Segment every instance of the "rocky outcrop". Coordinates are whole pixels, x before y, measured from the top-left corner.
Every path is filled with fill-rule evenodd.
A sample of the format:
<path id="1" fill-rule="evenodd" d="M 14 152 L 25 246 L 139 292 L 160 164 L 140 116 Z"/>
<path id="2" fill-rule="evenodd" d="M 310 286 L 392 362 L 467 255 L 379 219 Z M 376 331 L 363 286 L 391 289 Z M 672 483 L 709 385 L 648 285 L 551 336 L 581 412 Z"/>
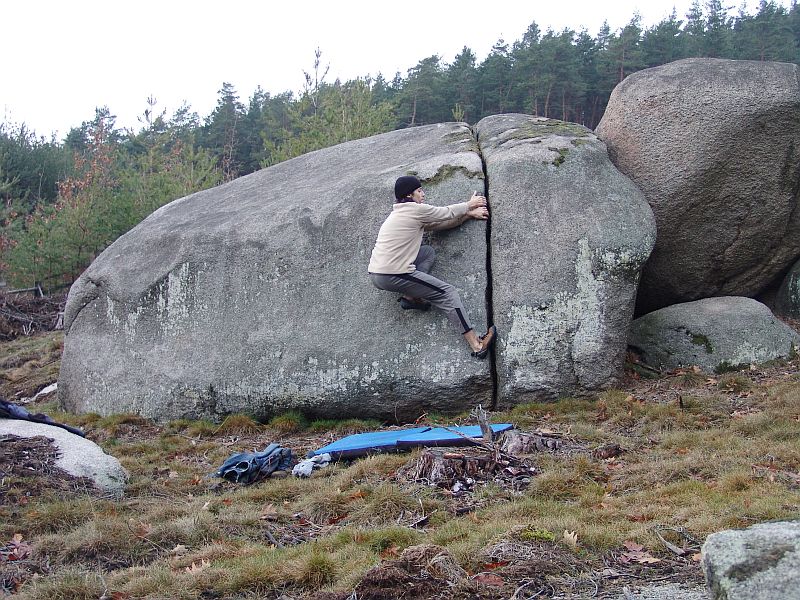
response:
<path id="1" fill-rule="evenodd" d="M 800 210 L 797 205 L 800 188 L 800 92 L 797 64 L 703 59 L 687 59 L 632 74 L 615 88 L 596 134 L 607 143 L 612 161 L 642 189 L 655 214 L 658 231 L 657 244 L 642 274 L 637 309 L 640 314 L 672 304 L 706 297 L 728 295 L 755 296 L 800 255 Z"/>
<path id="2" fill-rule="evenodd" d="M 115 498 L 122 497 L 129 476 L 116 458 L 107 454 L 94 442 L 55 426 L 13 419 L 0 419 L 0 436 L 5 434 L 23 438 L 42 436 L 51 439 L 61 455 L 56 459 L 55 466 L 76 477 L 85 477 L 91 479 L 97 488 Z"/>
<path id="3" fill-rule="evenodd" d="M 630 345 L 640 353 L 644 362 L 654 367 L 667 370 L 696 365 L 708 372 L 719 372 L 744 365 L 763 363 L 774 359 L 790 357 L 800 346 L 800 335 L 776 318 L 766 306 L 750 298 L 736 297 L 720 297 L 679 304 L 655 311 L 635 320 L 631 325 Z"/>
<path id="4" fill-rule="evenodd" d="M 498 398 L 501 404 L 553 399 L 610 386 L 621 369 L 640 270 L 654 245 L 655 233 L 653 215 L 639 189 L 610 163 L 605 147 L 590 130 L 574 124 L 522 115 L 500 115 L 482 120 L 476 128 L 486 167 L 492 213 L 490 247 L 494 320 L 502 334 L 497 351 Z"/>
<path id="5" fill-rule="evenodd" d="M 775 310 L 778 314 L 795 319 L 800 319 L 800 260 L 793 266 L 784 279 L 777 293 L 775 300 Z"/>
<path id="6" fill-rule="evenodd" d="M 323 417 L 415 418 L 428 409 L 450 412 L 492 401 L 490 362 L 473 359 L 460 336 L 440 312 L 401 311 L 393 295 L 373 288 L 366 273 L 377 230 L 393 205 L 393 183 L 398 176 L 413 173 L 426 182 L 429 203 L 444 204 L 467 200 L 474 190 L 484 191 L 483 165 L 470 129 L 462 124 L 445 124 L 397 131 L 314 152 L 179 200 L 158 210 L 104 251 L 71 288 L 65 315 L 66 336 L 58 393 L 67 409 L 103 413 L 133 412 L 160 420 L 182 418 L 216 418 L 239 411 L 263 419 L 292 408 Z M 431 240 L 439 255 L 433 273 L 457 286 L 476 328 L 485 324 L 486 263 L 485 222 L 472 221 L 457 229 L 436 234 Z"/>
<path id="7" fill-rule="evenodd" d="M 242 411 L 261 419 L 291 409 L 322 417 L 354 416 L 409 420 L 428 410 L 454 412 L 494 401 L 493 362 L 473 359 L 459 334 L 439 312 L 400 311 L 392 295 L 373 288 L 365 272 L 377 230 L 391 208 L 394 179 L 412 173 L 424 181 L 429 202 L 443 204 L 466 200 L 474 191 L 485 192 L 483 157 L 493 182 L 490 197 L 492 221 L 476 221 L 430 236 L 439 256 L 433 273 L 457 286 L 476 329 L 483 330 L 494 304 L 501 337 L 495 353 L 501 400 L 506 403 L 590 391 L 612 383 L 620 370 L 639 270 L 654 241 L 652 213 L 635 186 L 611 165 L 603 144 L 583 127 L 519 115 L 486 119 L 478 125 L 481 146 L 467 125 L 454 123 L 396 131 L 311 153 L 215 188 L 176 201 L 161 208 L 103 252 L 71 288 L 65 315 L 66 336 L 58 393 L 67 409 L 102 413 L 132 412 L 156 419 L 212 418 Z M 487 260 L 487 226 L 491 227 L 492 262 Z"/>
<path id="8" fill-rule="evenodd" d="M 713 600 L 788 600 L 800 597 L 800 521 L 760 523 L 744 530 L 730 530 L 710 535 L 702 547 L 702 561 L 708 589 Z"/>

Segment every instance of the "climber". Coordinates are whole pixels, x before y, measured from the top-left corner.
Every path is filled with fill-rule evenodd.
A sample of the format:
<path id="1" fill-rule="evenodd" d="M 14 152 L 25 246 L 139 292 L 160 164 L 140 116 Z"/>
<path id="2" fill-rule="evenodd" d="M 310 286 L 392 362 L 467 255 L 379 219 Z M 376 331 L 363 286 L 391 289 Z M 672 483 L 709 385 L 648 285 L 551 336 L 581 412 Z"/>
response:
<path id="1" fill-rule="evenodd" d="M 453 286 L 429 274 L 436 256 L 433 247 L 421 244 L 424 231 L 441 230 L 456 227 L 470 219 L 487 220 L 489 216 L 486 199 L 475 192 L 469 201 L 440 207 L 425 204 L 425 193 L 419 179 L 413 176 L 403 176 L 397 179 L 394 189 L 396 201 L 390 214 L 380 228 L 368 268 L 373 285 L 379 289 L 398 292 L 403 295 L 398 299 L 403 309 L 415 309 L 425 311 L 432 305 L 442 310 L 463 336 L 475 357 L 482 359 L 487 356 L 496 339 L 497 333 L 494 325 L 490 326 L 485 335 L 478 337 L 472 327 L 457 291 Z"/>

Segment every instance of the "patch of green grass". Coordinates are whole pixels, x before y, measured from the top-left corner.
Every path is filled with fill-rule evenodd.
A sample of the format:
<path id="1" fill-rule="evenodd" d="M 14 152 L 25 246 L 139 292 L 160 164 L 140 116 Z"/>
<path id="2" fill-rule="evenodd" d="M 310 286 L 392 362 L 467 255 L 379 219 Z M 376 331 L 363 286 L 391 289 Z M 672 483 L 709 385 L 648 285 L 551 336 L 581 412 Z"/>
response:
<path id="1" fill-rule="evenodd" d="M 318 419 L 311 422 L 308 427 L 309 431 L 316 433 L 330 431 L 334 431 L 341 435 L 348 435 L 368 431 L 377 430 L 381 428 L 381 422 L 376 420 L 351 418 L 342 420 L 324 419 Z"/>
<path id="2" fill-rule="evenodd" d="M 288 434 L 298 432 L 308 427 L 308 421 L 302 413 L 295 411 L 290 411 L 274 417 L 268 423 L 269 427 L 277 431 L 281 434 Z"/>
<path id="3" fill-rule="evenodd" d="M 257 434 L 264 429 L 262 425 L 249 416 L 240 414 L 228 416 L 215 430 L 215 434 L 222 435 L 240 434 L 247 435 Z"/>
<path id="4" fill-rule="evenodd" d="M 62 330 L 28 336 L 21 336 L 12 341 L 0 344 L 0 370 L 4 374 L 0 379 L 0 395 L 8 400 L 34 396 L 40 390 L 55 382 L 58 377 L 64 336 Z"/>
<path id="5" fill-rule="evenodd" d="M 95 569 L 87 569 L 76 566 L 67 566 L 48 576 L 35 578 L 23 588 L 22 592 L 18 597 L 23 600 L 93 600 L 102 597 L 106 590 L 106 586 L 101 572 Z"/>
<path id="6" fill-rule="evenodd" d="M 22 512 L 22 517 L 17 525 L 21 531 L 32 533 L 46 533 L 64 531 L 97 518 L 102 515 L 111 513 L 114 509 L 113 504 L 107 501 L 98 501 L 87 496 L 82 497 L 61 498 L 44 498 L 40 501 L 29 505 L 27 509 Z"/>

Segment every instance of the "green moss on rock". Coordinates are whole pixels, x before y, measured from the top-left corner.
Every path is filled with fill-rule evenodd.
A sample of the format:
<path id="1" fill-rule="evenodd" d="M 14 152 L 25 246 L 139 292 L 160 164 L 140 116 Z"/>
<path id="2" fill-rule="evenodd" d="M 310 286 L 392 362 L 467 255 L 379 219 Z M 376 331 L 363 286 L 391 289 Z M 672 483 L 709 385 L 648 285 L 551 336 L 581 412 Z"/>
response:
<path id="1" fill-rule="evenodd" d="M 485 175 L 481 172 L 472 171 L 462 166 L 450 165 L 446 164 L 441 166 L 433 176 L 421 181 L 426 185 L 436 185 L 452 177 L 458 173 L 463 173 L 468 179 L 478 179 L 483 180 Z M 417 173 L 409 173 L 409 175 L 417 176 Z"/>
<path id="2" fill-rule="evenodd" d="M 704 347 L 707 354 L 712 354 L 714 350 L 712 345 L 710 341 L 707 336 L 688 331 L 686 332 L 691 338 L 692 344 Z"/>

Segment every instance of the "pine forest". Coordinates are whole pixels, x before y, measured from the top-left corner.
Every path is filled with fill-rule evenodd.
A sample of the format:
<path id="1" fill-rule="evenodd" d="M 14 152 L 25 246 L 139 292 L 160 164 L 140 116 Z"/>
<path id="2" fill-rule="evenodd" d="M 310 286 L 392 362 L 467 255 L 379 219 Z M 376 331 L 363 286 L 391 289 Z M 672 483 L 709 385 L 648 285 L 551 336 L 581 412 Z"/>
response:
<path id="1" fill-rule="evenodd" d="M 39 135 L 24 124 L 0 123 L 0 221 L 0 274 L 12 288 L 40 287 L 47 292 L 61 291 L 71 284 L 99 252 L 157 208 L 180 197 L 202 190 L 316 149 L 396 129 L 447 121 L 474 123 L 489 114 L 520 112 L 578 123 L 592 129 L 599 123 L 613 87 L 631 73 L 684 58 L 707 57 L 800 63 L 800 13 L 795 0 L 788 9 L 774 2 L 762 0 L 756 12 L 731 15 L 719 0 L 695 1 L 687 15 L 675 14 L 647 29 L 636 14 L 624 28 L 613 32 L 606 23 L 594 38 L 585 30 L 543 31 L 534 21 L 518 41 L 498 40 L 482 62 L 466 45 L 450 62 L 436 55 L 423 58 L 404 74 L 367 76 L 345 81 L 328 79 L 330 57 L 320 50 L 309 49 L 309 69 L 303 73 L 303 91 L 272 95 L 259 87 L 246 98 L 230 83 L 222 82 L 214 111 L 203 117 L 186 105 L 169 115 L 152 96 L 143 103 L 139 131 L 118 127 L 109 109 L 102 108 L 60 140 Z"/>

